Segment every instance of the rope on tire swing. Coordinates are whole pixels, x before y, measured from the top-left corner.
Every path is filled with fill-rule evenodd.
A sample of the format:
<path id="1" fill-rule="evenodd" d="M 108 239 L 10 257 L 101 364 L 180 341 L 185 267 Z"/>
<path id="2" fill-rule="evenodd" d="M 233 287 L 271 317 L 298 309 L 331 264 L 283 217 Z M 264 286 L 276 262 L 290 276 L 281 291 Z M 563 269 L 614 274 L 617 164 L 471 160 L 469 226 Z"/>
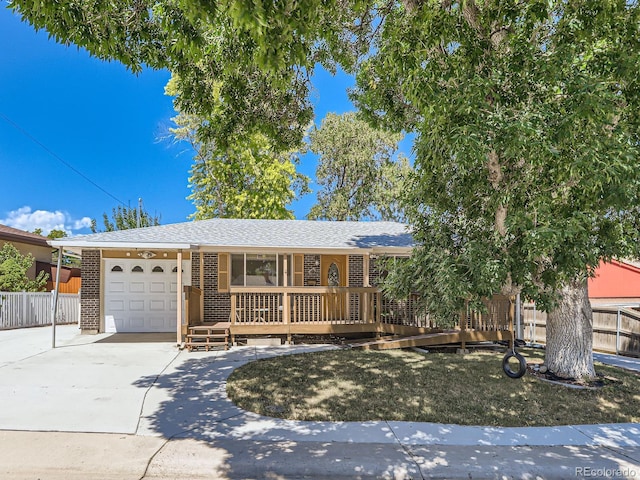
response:
<path id="1" fill-rule="evenodd" d="M 508 349 L 503 359 L 502 365 L 504 373 L 509 377 L 515 379 L 521 378 L 526 373 L 527 367 L 526 359 L 521 354 L 516 351 L 515 331 L 514 320 L 515 322 L 514 313 L 514 298 L 511 296 L 510 303 L 510 329 L 511 337 Z M 510 361 L 511 358 L 515 358 L 518 362 L 518 369 L 513 371 Z"/>

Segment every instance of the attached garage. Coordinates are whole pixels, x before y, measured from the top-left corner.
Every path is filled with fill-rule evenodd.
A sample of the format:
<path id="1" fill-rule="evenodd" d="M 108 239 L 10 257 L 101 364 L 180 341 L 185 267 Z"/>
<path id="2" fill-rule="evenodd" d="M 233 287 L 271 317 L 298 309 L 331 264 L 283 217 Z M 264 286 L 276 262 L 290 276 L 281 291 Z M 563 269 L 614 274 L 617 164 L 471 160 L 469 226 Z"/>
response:
<path id="1" fill-rule="evenodd" d="M 137 259 L 104 259 L 105 285 L 104 298 L 105 332 L 176 332 L 177 294 L 177 260 Z M 183 285 L 190 285 L 190 261 L 182 261 Z"/>

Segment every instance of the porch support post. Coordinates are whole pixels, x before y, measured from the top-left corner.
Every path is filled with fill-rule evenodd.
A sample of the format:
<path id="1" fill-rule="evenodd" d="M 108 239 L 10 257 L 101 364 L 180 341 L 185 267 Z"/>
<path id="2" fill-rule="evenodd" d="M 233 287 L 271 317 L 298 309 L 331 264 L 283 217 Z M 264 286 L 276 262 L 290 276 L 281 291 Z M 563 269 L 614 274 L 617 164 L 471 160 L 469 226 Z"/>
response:
<path id="1" fill-rule="evenodd" d="M 289 298 L 287 290 L 288 286 L 288 274 L 289 270 L 288 259 L 288 255 L 284 254 L 283 257 L 283 275 L 284 273 L 283 283 L 284 289 L 282 297 L 282 308 L 283 322 L 287 327 L 287 344 L 291 346 L 292 340 L 290 326 L 290 305 Z"/>
<path id="2" fill-rule="evenodd" d="M 363 256 L 363 286 L 365 289 L 361 295 L 360 302 L 361 302 L 362 314 L 366 323 L 373 323 L 373 319 L 370 315 L 370 305 L 372 302 L 372 298 L 370 297 L 370 293 L 366 290 L 370 285 L 369 273 L 370 257 L 369 253 L 365 253 Z"/>
<path id="3" fill-rule="evenodd" d="M 376 338 L 379 339 L 381 338 L 382 326 L 382 292 L 378 289 L 375 294 L 376 298 L 377 307 L 375 311 L 376 333 Z"/>
<path id="4" fill-rule="evenodd" d="M 178 250 L 177 255 L 177 302 L 176 323 L 177 321 L 176 330 L 176 339 L 177 345 L 180 345 L 182 341 L 182 321 L 183 299 L 183 286 L 182 263 L 182 250 Z"/>
<path id="5" fill-rule="evenodd" d="M 231 310 L 230 315 L 231 329 L 231 345 L 234 346 L 236 345 L 234 328 L 237 321 L 237 316 L 238 314 L 237 309 L 236 294 L 232 292 L 230 295 L 230 306 Z"/>
<path id="6" fill-rule="evenodd" d="M 366 252 L 363 256 L 363 287 L 370 287 L 370 254 Z"/>
<path id="7" fill-rule="evenodd" d="M 200 302 L 200 321 L 205 321 L 205 295 L 206 295 L 204 283 L 205 274 L 204 269 L 204 253 L 200 248 L 199 255 L 199 264 L 200 266 L 199 271 L 200 275 L 199 279 L 199 283 L 201 291 Z"/>
<path id="8" fill-rule="evenodd" d="M 56 271 L 55 288 L 52 305 L 52 348 L 56 348 L 56 320 L 58 308 L 58 300 L 59 288 L 60 276 L 61 264 L 63 253 L 63 248 L 59 246 L 58 252 L 57 267 Z"/>

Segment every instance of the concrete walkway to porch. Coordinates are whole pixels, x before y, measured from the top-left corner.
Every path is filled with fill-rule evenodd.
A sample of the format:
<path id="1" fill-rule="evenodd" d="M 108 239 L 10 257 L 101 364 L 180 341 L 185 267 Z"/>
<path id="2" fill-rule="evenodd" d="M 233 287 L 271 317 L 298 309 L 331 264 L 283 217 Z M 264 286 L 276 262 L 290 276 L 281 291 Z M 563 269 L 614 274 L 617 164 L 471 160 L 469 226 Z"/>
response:
<path id="1" fill-rule="evenodd" d="M 236 367 L 261 358 L 331 348 L 327 346 L 240 347 L 225 351 L 181 353 L 172 342 L 133 342 L 131 337 L 115 338 L 109 335 L 79 336 L 75 327 L 57 327 L 58 348 L 50 349 L 51 328 L 0 332 L 0 477 L 5 478 L 315 478 L 481 478 L 524 477 L 560 478 L 584 476 L 608 477 L 613 470 L 623 472 L 630 478 L 640 476 L 640 424 L 626 424 L 532 428 L 464 427 L 453 425 L 402 422 L 296 422 L 264 417 L 239 409 L 225 397 L 226 378 Z"/>

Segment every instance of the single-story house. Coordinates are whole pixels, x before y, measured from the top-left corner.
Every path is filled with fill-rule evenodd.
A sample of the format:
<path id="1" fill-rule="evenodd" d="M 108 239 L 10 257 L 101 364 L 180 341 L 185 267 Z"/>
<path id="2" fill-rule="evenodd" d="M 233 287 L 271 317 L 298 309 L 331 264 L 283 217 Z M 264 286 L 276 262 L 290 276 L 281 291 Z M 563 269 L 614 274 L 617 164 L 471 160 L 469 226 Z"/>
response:
<path id="1" fill-rule="evenodd" d="M 612 259 L 609 263 L 601 262 L 595 272 L 595 276 L 589 279 L 588 284 L 589 297 L 592 305 L 626 305 L 636 307 L 640 306 L 640 263 L 630 260 L 620 260 Z"/>
<path id="2" fill-rule="evenodd" d="M 51 240 L 50 246 L 80 253 L 82 258 L 81 330 L 86 333 L 111 332 L 176 332 L 178 342 L 183 341 L 190 325 L 229 323 L 231 335 L 285 335 L 315 333 L 375 332 L 379 327 L 381 316 L 387 314 L 392 320 L 399 310 L 385 309 L 377 285 L 379 258 L 409 255 L 413 244 L 412 237 L 404 224 L 392 222 L 346 222 L 282 220 L 212 219 Z M 401 308 L 411 308 L 405 302 Z"/>
<path id="3" fill-rule="evenodd" d="M 34 280 L 40 271 L 50 269 L 52 258 L 52 250 L 45 237 L 40 235 L 0 224 L 0 248 L 7 243 L 11 244 L 24 256 L 30 254 L 34 257 L 34 262 L 27 273 L 28 278 Z"/>

